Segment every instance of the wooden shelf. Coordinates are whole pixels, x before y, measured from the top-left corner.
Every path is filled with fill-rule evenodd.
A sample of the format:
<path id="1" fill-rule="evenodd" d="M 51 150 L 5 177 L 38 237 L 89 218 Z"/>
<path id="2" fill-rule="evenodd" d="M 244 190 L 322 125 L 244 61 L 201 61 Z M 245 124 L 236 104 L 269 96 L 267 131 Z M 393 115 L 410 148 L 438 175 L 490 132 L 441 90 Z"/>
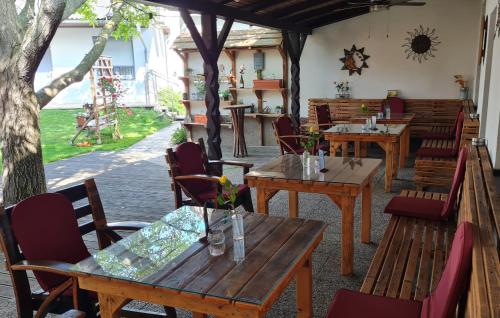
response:
<path id="1" fill-rule="evenodd" d="M 183 122 L 182 125 L 190 127 L 198 126 L 196 127 L 202 127 L 206 128 L 208 124 L 196 122 Z M 232 123 L 221 123 L 221 127 L 232 129 L 233 126 Z"/>
<path id="2" fill-rule="evenodd" d="M 284 114 L 270 113 L 245 113 L 245 117 L 257 118 L 258 117 L 273 118 L 277 118 L 283 115 Z"/>
<path id="3" fill-rule="evenodd" d="M 264 89 L 246 88 L 236 88 L 232 87 L 228 89 L 231 91 L 253 91 L 251 92 L 260 91 L 279 91 L 281 92 L 286 91 L 286 88 L 274 88 Z"/>

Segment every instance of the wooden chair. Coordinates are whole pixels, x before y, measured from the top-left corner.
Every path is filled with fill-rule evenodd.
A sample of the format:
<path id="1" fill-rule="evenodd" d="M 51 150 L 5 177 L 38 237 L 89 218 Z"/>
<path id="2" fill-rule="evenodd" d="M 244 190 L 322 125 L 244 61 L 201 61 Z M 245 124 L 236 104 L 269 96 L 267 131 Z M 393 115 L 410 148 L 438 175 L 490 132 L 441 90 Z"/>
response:
<path id="1" fill-rule="evenodd" d="M 276 139 L 280 149 L 282 155 L 287 154 L 294 154 L 301 155 L 304 151 L 304 147 L 302 147 L 301 142 L 309 137 L 308 136 L 300 134 L 295 133 L 292 121 L 290 117 L 285 115 L 281 116 L 272 122 L 273 127 Z M 321 149 L 325 151 L 329 151 L 328 146 L 320 144 L 319 140 L 313 151 L 313 155 L 317 153 L 317 150 Z"/>
<path id="2" fill-rule="evenodd" d="M 429 132 L 425 133 L 421 136 L 423 138 L 421 139 L 438 140 L 452 140 L 456 137 L 455 135 L 458 128 L 458 125 L 460 114 L 463 110 L 463 105 L 462 105 L 457 113 L 454 124 L 451 126 L 433 126 Z"/>
<path id="3" fill-rule="evenodd" d="M 169 174 L 172 179 L 171 187 L 174 192 L 176 208 L 179 208 L 184 205 L 204 206 L 222 208 L 229 208 L 226 206 L 219 206 L 217 203 L 217 194 L 221 189 L 219 182 L 219 177 L 215 171 L 215 166 L 225 165 L 238 166 L 243 168 L 243 175 L 248 173 L 253 164 L 233 161 L 219 160 L 209 160 L 204 145 L 203 139 L 199 139 L 198 143 L 188 142 L 182 144 L 176 147 L 176 149 L 168 148 L 166 152 L 166 160 L 169 166 Z M 250 189 L 245 183 L 238 186 L 238 198 L 236 202 L 237 205 L 243 205 L 246 211 L 253 212 L 253 207 Z M 188 200 L 183 200 L 182 192 L 188 197 Z"/>
<path id="4" fill-rule="evenodd" d="M 18 316 L 24 318 L 33 317 L 33 312 L 36 311 L 35 317 L 44 317 L 47 313 L 62 314 L 71 317 L 82 317 L 82 312 L 70 309 L 79 309 L 86 313 L 86 317 L 96 317 L 98 310 L 96 295 L 78 289 L 75 274 L 69 269 L 72 265 L 90 256 L 82 237 L 94 231 L 96 232 L 99 249 L 104 248 L 122 238 L 116 231 L 135 231 L 149 224 L 142 222 L 126 222 L 108 223 L 106 219 L 98 191 L 94 180 L 90 179 L 81 184 L 53 193 L 43 194 L 29 198 L 5 210 L 0 206 L 0 244 L 6 259 L 6 266 L 11 276 L 17 306 Z M 159 315 L 127 310 L 122 310 L 122 316 L 129 317 L 140 315 L 146 317 L 159 317 Z M 32 291 L 28 277 L 28 271 L 32 271 L 42 291 Z M 175 308 L 165 308 L 170 317 L 176 317 Z M 78 220 L 91 215 L 91 220 L 78 223 Z"/>
<path id="5" fill-rule="evenodd" d="M 460 300 L 463 296 L 467 289 L 471 270 L 473 242 L 473 224 L 464 221 L 458 227 L 454 237 L 444 271 L 435 289 L 423 301 L 402 299 L 380 296 L 342 289 L 337 292 L 327 314 L 327 318 L 362 317 L 385 318 L 408 317 L 408 318 L 437 317 L 442 318 L 453 317 Z"/>
<path id="6" fill-rule="evenodd" d="M 316 119 L 315 127 L 316 126 L 318 130 L 323 131 L 321 130 L 326 130 L 334 126 L 333 121 L 331 117 L 330 108 L 328 104 L 324 104 L 322 105 L 316 105 L 315 107 Z"/>
<path id="7" fill-rule="evenodd" d="M 445 202 L 437 198 L 434 199 L 430 198 L 397 196 L 392 198 L 386 207 L 384 212 L 395 215 L 427 219 L 437 221 L 445 221 L 456 214 L 458 210 L 459 194 L 459 190 L 462 186 L 464 180 L 466 167 L 467 155 L 467 149 L 462 148 L 456 166 L 452 184 L 450 191 Z"/>

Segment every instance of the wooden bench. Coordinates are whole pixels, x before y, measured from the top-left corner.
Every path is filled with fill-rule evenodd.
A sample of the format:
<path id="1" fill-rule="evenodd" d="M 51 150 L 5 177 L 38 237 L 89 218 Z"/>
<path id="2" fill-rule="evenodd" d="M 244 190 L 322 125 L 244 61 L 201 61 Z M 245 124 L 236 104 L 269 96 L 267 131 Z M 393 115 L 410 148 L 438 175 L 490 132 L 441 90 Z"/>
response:
<path id="1" fill-rule="evenodd" d="M 449 188 L 455 171 L 457 159 L 455 158 L 443 158 L 423 157 L 417 156 L 415 160 L 415 183 L 417 190 L 423 190 L 424 187 L 431 186 Z M 425 148 L 452 149 L 454 144 L 454 140 L 423 140 L 421 147 Z"/>
<path id="2" fill-rule="evenodd" d="M 403 299 L 423 300 L 434 288 L 439 281 L 446 262 L 456 226 L 454 221 L 442 222 L 398 216 L 392 216 L 377 250 L 361 288 L 361 292 L 371 294 Z M 471 147 L 471 153 L 468 161 L 458 216 L 458 222 L 467 221 L 474 225 L 474 243 L 471 279 L 466 298 L 458 308 L 459 317 L 500 317 L 500 302 L 498 301 L 500 293 L 500 268 L 498 254 L 498 237 L 500 213 L 500 198 L 496 190 L 490 161 L 485 147 Z M 446 200 L 447 194 L 405 190 L 400 195 L 410 197 L 419 197 Z"/>
<path id="3" fill-rule="evenodd" d="M 474 109 L 472 101 L 466 100 L 466 101 L 455 99 L 405 99 L 405 112 L 410 113 L 415 113 L 416 115 L 410 127 L 411 137 L 419 137 L 426 133 L 430 132 L 433 127 L 449 127 L 453 125 L 457 114 L 461 107 L 470 107 L 470 111 L 474 113 Z M 380 107 L 382 103 L 383 99 L 310 99 L 308 109 L 309 123 L 313 124 L 317 122 L 315 116 L 315 106 L 326 104 L 330 105 L 331 117 L 335 123 L 341 123 L 348 122 L 351 117 L 362 115 L 361 104 L 365 104 L 368 109 L 368 113 L 375 115 L 380 111 Z M 473 122 L 470 127 L 475 127 Z"/>
<path id="4" fill-rule="evenodd" d="M 460 223 L 465 220 L 474 224 L 474 242 L 471 280 L 465 310 L 465 317 L 500 317 L 500 271 L 499 254 L 500 210 L 500 194 L 496 188 L 492 166 L 486 146 L 471 147 L 470 154 L 465 175 L 463 197 L 458 219 Z"/>
<path id="5" fill-rule="evenodd" d="M 396 298 L 416 300 L 422 301 L 432 290 L 438 282 L 445 264 L 455 228 L 455 224 L 400 216 L 392 216 L 383 237 L 376 252 L 361 288 L 361 292 L 371 294 Z M 446 200 L 448 194 L 404 190 L 400 195 L 407 197 L 415 197 L 433 199 Z"/>

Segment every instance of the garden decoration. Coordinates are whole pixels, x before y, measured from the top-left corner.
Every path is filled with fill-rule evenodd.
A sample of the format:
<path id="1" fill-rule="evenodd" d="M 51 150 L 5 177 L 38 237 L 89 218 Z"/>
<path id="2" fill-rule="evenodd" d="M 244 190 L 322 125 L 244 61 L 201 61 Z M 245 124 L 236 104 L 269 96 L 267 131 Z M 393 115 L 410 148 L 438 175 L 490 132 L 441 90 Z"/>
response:
<path id="1" fill-rule="evenodd" d="M 404 50 L 407 59 L 417 60 L 420 63 L 436 56 L 434 54 L 437 50 L 436 46 L 442 43 L 438 41 L 438 37 L 436 33 L 436 29 L 425 28 L 421 25 L 412 31 L 407 31 L 408 37 L 404 38 L 406 42 L 401 46 L 406 49 Z"/>
<path id="2" fill-rule="evenodd" d="M 355 73 L 361 75 L 363 68 L 367 68 L 369 67 L 366 60 L 371 56 L 364 54 L 365 48 L 357 49 L 354 44 L 350 50 L 344 49 L 344 57 L 340 58 L 340 60 L 343 64 L 342 70 L 348 70 L 351 77 Z"/>
<path id="3" fill-rule="evenodd" d="M 244 82 L 243 75 L 246 69 L 246 67 L 244 64 L 240 66 L 240 72 L 239 70 L 240 75 L 240 79 L 239 86 L 240 88 L 244 88 L 245 86 Z"/>
<path id="4" fill-rule="evenodd" d="M 101 56 L 92 68 L 89 74 L 91 85 L 91 90 L 93 102 L 90 104 L 85 104 L 84 107 L 86 114 L 82 116 L 80 114 L 77 118 L 77 131 L 71 140 L 71 145 L 84 130 L 95 133 L 97 145 L 102 143 L 101 134 L 102 128 L 110 127 L 112 131 L 112 135 L 113 139 L 117 139 L 122 138 L 119 129 L 119 122 L 117 109 L 121 99 L 125 95 L 127 90 L 121 81 L 120 77 L 113 74 L 112 58 Z"/>

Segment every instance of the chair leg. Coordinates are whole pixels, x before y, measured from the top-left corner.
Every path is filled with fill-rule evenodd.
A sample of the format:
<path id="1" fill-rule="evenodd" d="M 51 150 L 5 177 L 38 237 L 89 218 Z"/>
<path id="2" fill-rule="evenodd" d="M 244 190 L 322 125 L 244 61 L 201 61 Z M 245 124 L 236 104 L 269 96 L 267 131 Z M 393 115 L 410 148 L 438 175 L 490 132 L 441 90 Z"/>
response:
<path id="1" fill-rule="evenodd" d="M 176 309 L 172 307 L 164 307 L 164 310 L 168 318 L 177 318 Z"/>
<path id="2" fill-rule="evenodd" d="M 241 203 L 247 212 L 254 212 L 254 209 L 252 201 L 251 192 L 249 188 L 248 190 L 244 192 L 241 196 L 242 200 Z"/>

